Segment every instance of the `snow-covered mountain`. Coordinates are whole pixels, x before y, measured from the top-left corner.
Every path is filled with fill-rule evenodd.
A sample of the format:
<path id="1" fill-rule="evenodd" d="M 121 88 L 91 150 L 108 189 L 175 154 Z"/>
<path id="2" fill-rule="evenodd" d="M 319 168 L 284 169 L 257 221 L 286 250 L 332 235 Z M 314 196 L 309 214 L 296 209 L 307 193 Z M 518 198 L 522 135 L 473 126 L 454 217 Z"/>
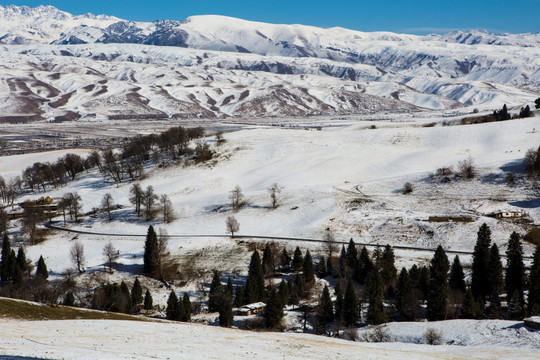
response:
<path id="1" fill-rule="evenodd" d="M 383 111 L 414 111 L 422 108 L 445 109 L 467 106 L 489 109 L 508 104 L 515 107 L 530 102 L 540 95 L 540 34 L 508 34 L 498 35 L 477 31 L 421 36 L 380 32 L 368 33 L 338 28 L 325 29 L 300 25 L 273 25 L 220 16 L 192 16 L 183 21 L 162 20 L 149 23 L 128 21 L 109 16 L 88 14 L 75 16 L 50 6 L 30 7 L 0 6 L 0 66 L 0 98 L 4 99 L 0 108 L 8 119 L 21 115 L 33 119 L 69 119 L 89 116 L 115 118 L 144 117 L 284 116 L 335 113 L 361 113 Z"/>

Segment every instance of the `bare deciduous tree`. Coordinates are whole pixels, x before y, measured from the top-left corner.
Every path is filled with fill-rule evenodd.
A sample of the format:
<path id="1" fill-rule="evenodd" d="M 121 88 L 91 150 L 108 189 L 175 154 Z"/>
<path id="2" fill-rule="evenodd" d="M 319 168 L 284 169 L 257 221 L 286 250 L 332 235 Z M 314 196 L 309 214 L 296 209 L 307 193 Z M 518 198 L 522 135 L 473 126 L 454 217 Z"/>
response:
<path id="1" fill-rule="evenodd" d="M 66 193 L 68 194 L 64 194 L 61 200 L 63 208 L 64 206 L 68 211 L 71 219 L 75 221 L 76 222 L 78 222 L 79 218 L 79 214 L 82 208 L 81 202 L 82 200 L 80 196 L 76 193 Z"/>
<path id="2" fill-rule="evenodd" d="M 175 220 L 175 213 L 171 202 L 169 198 L 166 194 L 164 194 L 160 196 L 160 210 L 161 212 L 163 217 L 163 221 L 166 223 L 170 223 Z"/>
<path id="3" fill-rule="evenodd" d="M 131 195 L 129 199 L 131 203 L 135 206 L 135 210 L 139 218 L 141 215 L 141 207 L 143 200 L 144 195 L 144 191 L 141 186 L 140 183 L 134 183 L 130 188 L 130 195 Z"/>
<path id="4" fill-rule="evenodd" d="M 323 250 L 326 254 L 327 255 L 327 259 L 332 259 L 334 255 L 335 254 L 339 251 L 339 247 L 337 243 L 335 242 L 335 238 L 333 234 L 330 230 L 326 230 L 323 239 L 324 242 L 322 246 Z"/>
<path id="5" fill-rule="evenodd" d="M 154 218 L 155 214 L 155 204 L 158 199 L 158 195 L 154 193 L 154 191 L 153 186 L 149 185 L 144 192 L 143 198 L 143 202 L 145 209 L 145 217 L 147 221 L 151 220 Z"/>
<path id="6" fill-rule="evenodd" d="M 277 183 L 275 183 L 268 189 L 271 201 L 271 207 L 274 209 L 278 207 L 279 205 L 279 201 L 277 196 L 281 191 Z"/>
<path id="7" fill-rule="evenodd" d="M 232 205 L 233 210 L 238 210 L 243 204 L 242 199 L 243 201 L 243 196 L 241 188 L 237 185 L 235 187 L 230 193 L 231 207 Z"/>
<path id="8" fill-rule="evenodd" d="M 226 231 L 231 234 L 231 237 L 234 237 L 234 234 L 239 231 L 239 228 L 240 226 L 237 220 L 234 216 L 228 216 L 226 222 Z"/>
<path id="9" fill-rule="evenodd" d="M 166 261 L 167 257 L 169 254 L 168 249 L 168 245 L 169 237 L 167 232 L 165 229 L 159 228 L 158 233 L 159 231 L 158 242 L 158 262 L 159 278 L 163 280 L 163 268 Z"/>
<path id="10" fill-rule="evenodd" d="M 403 187 L 402 192 L 404 194 L 410 194 L 412 193 L 414 189 L 414 185 L 412 183 L 408 182 L 406 182 Z"/>
<path id="11" fill-rule="evenodd" d="M 110 193 L 106 193 L 103 197 L 101 203 L 101 209 L 108 214 L 109 221 L 113 220 L 112 219 L 111 212 L 113 209 L 113 199 L 111 194 Z"/>
<path id="12" fill-rule="evenodd" d="M 105 257 L 109 270 L 110 273 L 113 273 L 114 266 L 114 262 L 118 259 L 120 255 L 119 251 L 115 249 L 111 242 L 110 241 L 104 246 L 103 250 L 103 254 Z"/>
<path id="13" fill-rule="evenodd" d="M 70 252 L 71 257 L 73 262 L 76 266 L 79 272 L 79 273 L 83 273 L 85 271 L 84 266 L 85 268 L 86 261 L 84 251 L 84 247 L 81 242 L 77 241 L 72 246 Z"/>

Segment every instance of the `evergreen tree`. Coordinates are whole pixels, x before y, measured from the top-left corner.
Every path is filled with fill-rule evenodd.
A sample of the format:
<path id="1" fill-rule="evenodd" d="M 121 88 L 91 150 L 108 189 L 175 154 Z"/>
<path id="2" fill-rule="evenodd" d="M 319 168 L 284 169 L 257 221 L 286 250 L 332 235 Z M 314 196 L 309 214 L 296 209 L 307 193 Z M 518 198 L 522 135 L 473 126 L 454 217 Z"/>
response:
<path id="1" fill-rule="evenodd" d="M 306 283 L 310 283 L 315 280 L 314 273 L 314 269 L 312 257 L 311 257 L 309 249 L 308 249 L 304 258 L 303 263 L 303 268 L 304 280 Z"/>
<path id="2" fill-rule="evenodd" d="M 22 271 L 18 266 L 15 266 L 15 269 L 13 277 L 13 283 L 17 288 L 21 286 L 23 282 L 23 278 Z M 12 251 L 13 253 L 13 250 Z"/>
<path id="3" fill-rule="evenodd" d="M 129 289 L 127 285 L 124 281 L 122 281 L 120 286 L 121 298 L 120 312 L 129 313 L 127 314 L 131 313 L 133 306 L 131 299 L 131 295 Z"/>
<path id="4" fill-rule="evenodd" d="M 272 276 L 274 273 L 275 268 L 274 263 L 274 256 L 272 250 L 269 245 L 268 243 L 267 243 L 263 252 L 262 265 L 265 277 L 266 276 Z"/>
<path id="5" fill-rule="evenodd" d="M 445 252 L 442 247 L 439 245 L 430 263 L 430 267 L 429 272 L 430 276 L 428 297 L 427 302 L 427 320 L 432 321 L 442 320 L 446 319 L 446 311 L 448 288 L 448 273 L 450 266 L 448 259 Z"/>
<path id="6" fill-rule="evenodd" d="M 430 277 L 429 273 L 430 275 L 429 268 L 426 266 L 422 266 L 420 269 L 420 278 L 418 284 L 418 288 L 421 294 L 423 300 L 427 300 L 429 291 Z"/>
<path id="7" fill-rule="evenodd" d="M 490 255 L 488 265 L 488 278 L 489 284 L 490 302 L 496 297 L 498 302 L 499 295 L 503 289 L 504 282 L 503 281 L 503 268 L 498 248 L 496 244 L 493 244 L 490 249 Z"/>
<path id="8" fill-rule="evenodd" d="M 36 277 L 41 279 L 43 280 L 48 279 L 49 275 L 45 262 L 42 256 L 41 255 L 37 263 Z"/>
<path id="9" fill-rule="evenodd" d="M 520 320 L 523 318 L 525 311 L 524 312 L 523 301 L 523 297 L 520 293 L 518 289 L 516 288 L 508 304 L 508 308 L 507 312 L 510 319 L 516 320 Z"/>
<path id="10" fill-rule="evenodd" d="M 186 322 L 190 322 L 191 320 L 191 315 L 192 311 L 191 306 L 191 302 L 189 296 L 187 292 L 184 292 L 182 301 L 182 308 L 181 319 L 179 320 Z"/>
<path id="11" fill-rule="evenodd" d="M 318 263 L 317 270 L 318 276 L 319 278 L 323 278 L 327 276 L 327 267 L 326 260 L 324 256 L 321 256 Z"/>
<path id="12" fill-rule="evenodd" d="M 242 286 L 237 284 L 236 289 L 234 303 L 235 306 L 238 307 L 242 307 L 244 304 L 244 298 L 245 298 L 244 294 L 244 290 Z"/>
<path id="13" fill-rule="evenodd" d="M 332 322 L 334 318 L 333 306 L 328 287 L 329 286 L 325 285 L 318 304 L 316 312 L 316 330 L 317 334 L 322 334 L 328 324 Z"/>
<path id="14" fill-rule="evenodd" d="M 180 318 L 179 308 L 177 295 L 175 294 L 174 290 L 171 290 L 167 303 L 166 314 L 166 319 L 171 320 L 179 320 Z"/>
<path id="15" fill-rule="evenodd" d="M 466 291 L 463 268 L 458 257 L 457 254 L 454 258 L 450 271 L 449 284 L 450 289 L 457 290 L 464 292 Z"/>
<path id="16" fill-rule="evenodd" d="M 300 274 L 299 274 L 295 276 L 294 283 L 294 288 L 299 298 L 304 298 L 305 294 L 305 285 L 304 276 Z"/>
<path id="17" fill-rule="evenodd" d="M 144 275 L 151 277 L 155 277 L 159 276 L 159 251 L 157 235 L 152 225 L 150 225 L 147 234 L 145 243 L 144 260 Z"/>
<path id="18" fill-rule="evenodd" d="M 477 233 L 477 239 L 473 253 L 471 285 L 471 290 L 475 298 L 484 303 L 485 297 L 490 294 L 488 274 L 489 251 L 491 240 L 491 231 L 486 223 L 482 224 Z"/>
<path id="19" fill-rule="evenodd" d="M 64 306 L 68 306 L 73 307 L 75 302 L 75 300 L 73 292 L 69 291 L 65 296 L 63 304 Z"/>
<path id="20" fill-rule="evenodd" d="M 396 286 L 395 305 L 396 314 L 395 317 L 397 321 L 410 321 L 414 320 L 414 313 L 415 307 L 411 284 L 409 274 L 405 268 L 402 268 L 398 278 Z"/>
<path id="21" fill-rule="evenodd" d="M 219 325 L 222 327 L 231 327 L 233 323 L 232 299 L 228 294 L 224 296 L 220 304 L 219 313 Z"/>
<path id="22" fill-rule="evenodd" d="M 264 275 L 260 258 L 259 254 L 257 250 L 255 250 L 251 258 L 246 285 L 244 299 L 245 304 L 250 304 L 255 302 L 264 301 L 265 297 L 265 290 Z"/>
<path id="23" fill-rule="evenodd" d="M 286 271 L 290 269 L 291 259 L 286 249 L 287 248 L 283 248 L 281 256 L 281 261 L 282 269 Z"/>
<path id="24" fill-rule="evenodd" d="M 303 263 L 303 258 L 302 253 L 299 247 L 296 247 L 295 251 L 294 252 L 292 263 L 292 271 L 294 272 L 298 272 L 302 269 Z"/>
<path id="25" fill-rule="evenodd" d="M 510 237 L 508 244 L 506 253 L 507 257 L 506 275 L 505 282 L 507 295 L 517 292 L 519 300 L 515 300 L 516 305 L 520 304 L 523 305 L 523 298 L 525 274 L 525 268 L 523 262 L 523 253 L 519 235 L 515 232 L 513 232 Z"/>
<path id="26" fill-rule="evenodd" d="M 283 279 L 282 279 L 278 287 L 278 293 L 280 296 L 281 301 L 283 306 L 285 306 L 289 297 L 290 291 L 289 293 L 289 288 L 287 282 Z"/>
<path id="27" fill-rule="evenodd" d="M 346 251 L 347 259 L 347 265 L 353 272 L 356 267 L 357 259 L 358 256 L 356 247 L 355 243 L 351 237 Z"/>
<path id="28" fill-rule="evenodd" d="M 4 232 L 3 238 L 1 258 L 0 265 L 0 279 L 5 282 L 11 279 L 10 260 L 11 248 L 11 244 L 7 232 Z"/>
<path id="29" fill-rule="evenodd" d="M 267 328 L 273 328 L 280 324 L 283 317 L 283 310 L 281 301 L 280 297 L 274 288 L 272 288 L 269 295 L 264 314 L 265 314 L 265 323 Z"/>
<path id="30" fill-rule="evenodd" d="M 529 315 L 540 315 L 540 245 L 537 245 L 534 252 L 532 265 L 530 271 L 529 280 L 528 305 L 528 309 Z"/>
<path id="31" fill-rule="evenodd" d="M 151 294 L 148 289 L 147 289 L 145 293 L 144 302 L 144 309 L 147 310 L 152 310 L 153 306 L 153 300 Z"/>
<path id="32" fill-rule="evenodd" d="M 355 271 L 355 278 L 360 284 L 364 285 L 368 275 L 372 270 L 374 266 L 370 258 L 369 253 L 365 246 L 361 250 Z"/>
<path id="33" fill-rule="evenodd" d="M 368 286 L 368 295 L 369 303 L 367 317 L 368 323 L 373 325 L 377 325 L 386 322 L 386 315 L 384 311 L 383 304 L 383 300 L 384 288 L 382 278 L 379 271 L 375 268 L 371 273 L 369 277 Z"/>
<path id="34" fill-rule="evenodd" d="M 393 250 L 390 245 L 386 245 L 382 253 L 379 267 L 383 284 L 385 288 L 389 286 L 394 284 L 397 278 L 397 270 L 395 266 L 395 258 Z"/>
<path id="35" fill-rule="evenodd" d="M 14 250 L 12 248 L 10 252 L 9 267 L 9 278 L 15 280 L 15 276 L 20 276 L 16 274 L 18 268 L 17 265 L 16 254 Z M 21 281 L 22 279 L 22 273 L 20 273 Z"/>
<path id="36" fill-rule="evenodd" d="M 463 302 L 461 308 L 461 318 L 468 319 L 476 319 L 477 315 L 477 304 L 473 294 L 470 288 L 467 288 Z"/>
<path id="37" fill-rule="evenodd" d="M 130 293 L 132 305 L 137 308 L 143 301 L 143 290 L 139 280 L 137 276 L 131 290 L 131 295 Z"/>
<path id="38" fill-rule="evenodd" d="M 342 246 L 339 261 L 338 276 L 342 279 L 348 278 L 350 274 L 350 270 L 348 266 L 348 263 L 347 254 L 344 246 Z"/>
<path id="39" fill-rule="evenodd" d="M 225 287 L 224 294 L 230 296 L 232 300 L 233 296 L 233 286 L 231 278 L 229 276 L 227 283 Z"/>
<path id="40" fill-rule="evenodd" d="M 211 284 L 209 293 L 208 308 L 209 312 L 214 312 L 219 311 L 220 306 L 223 296 L 223 289 L 221 283 L 221 274 L 218 270 L 214 270 Z"/>
<path id="41" fill-rule="evenodd" d="M 358 301 L 352 280 L 349 277 L 345 294 L 343 301 L 343 314 L 346 327 L 355 326 L 359 319 L 359 312 Z"/>
<path id="42" fill-rule="evenodd" d="M 18 266 L 22 273 L 26 271 L 28 267 L 27 263 L 26 256 L 24 249 L 22 246 L 20 246 L 17 253 L 17 268 Z"/>

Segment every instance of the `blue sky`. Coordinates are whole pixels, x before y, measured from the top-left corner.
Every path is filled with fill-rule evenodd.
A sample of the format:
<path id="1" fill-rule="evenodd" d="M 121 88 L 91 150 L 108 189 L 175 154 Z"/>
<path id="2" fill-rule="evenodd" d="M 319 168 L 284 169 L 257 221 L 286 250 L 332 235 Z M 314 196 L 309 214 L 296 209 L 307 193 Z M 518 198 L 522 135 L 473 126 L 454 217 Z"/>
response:
<path id="1" fill-rule="evenodd" d="M 1 6 L 9 4 L 35 6 L 48 4 L 73 14 L 91 13 L 112 15 L 129 20 L 142 21 L 151 21 L 159 19 L 168 19 L 181 20 L 191 15 L 215 14 L 271 23 L 302 24 L 324 27 L 338 26 L 363 31 L 386 31 L 423 34 L 432 32 L 443 33 L 455 30 L 478 29 L 486 29 L 493 32 L 540 32 L 540 0 L 372 0 L 368 1 L 362 0 L 271 0 L 267 1 L 261 0 L 242 1 L 238 0 L 179 0 L 173 1 L 149 0 L 97 0 L 79 1 L 75 0 L 41 1 L 0 1 Z"/>

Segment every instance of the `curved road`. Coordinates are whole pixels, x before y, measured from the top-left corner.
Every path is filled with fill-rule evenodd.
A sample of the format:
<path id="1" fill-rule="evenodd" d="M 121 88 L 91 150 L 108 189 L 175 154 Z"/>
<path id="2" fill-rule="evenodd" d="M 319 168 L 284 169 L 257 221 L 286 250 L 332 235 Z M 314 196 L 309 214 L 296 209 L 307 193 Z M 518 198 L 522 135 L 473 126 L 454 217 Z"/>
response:
<path id="1" fill-rule="evenodd" d="M 44 226 L 50 229 L 80 234 L 116 237 L 124 237 L 145 238 L 147 234 L 130 234 L 108 233 L 93 232 L 89 231 L 70 229 L 55 225 L 49 222 L 44 224 Z M 273 236 L 251 235 L 242 235 L 234 235 L 234 239 L 258 239 L 284 241 L 295 241 L 321 243 L 325 243 L 325 240 L 308 238 L 299 238 L 291 237 Z M 168 237 L 173 238 L 200 238 L 204 237 L 223 238 L 229 238 L 232 237 L 228 235 L 216 234 L 204 235 L 200 234 L 190 235 L 174 235 L 168 234 Z M 393 249 L 414 251 L 435 252 L 435 249 L 400 245 L 392 245 Z M 473 251 L 457 250 L 445 249 L 445 253 L 456 254 L 472 255 Z M 386 246 L 385 245 L 356 242 L 354 243 L 358 246 L 363 246 L 377 248 Z M 348 241 L 333 241 L 333 243 L 340 244 L 348 244 Z M 524 259 L 532 259 L 532 256 L 523 256 Z M 501 254 L 501 257 L 506 257 L 506 254 Z"/>

